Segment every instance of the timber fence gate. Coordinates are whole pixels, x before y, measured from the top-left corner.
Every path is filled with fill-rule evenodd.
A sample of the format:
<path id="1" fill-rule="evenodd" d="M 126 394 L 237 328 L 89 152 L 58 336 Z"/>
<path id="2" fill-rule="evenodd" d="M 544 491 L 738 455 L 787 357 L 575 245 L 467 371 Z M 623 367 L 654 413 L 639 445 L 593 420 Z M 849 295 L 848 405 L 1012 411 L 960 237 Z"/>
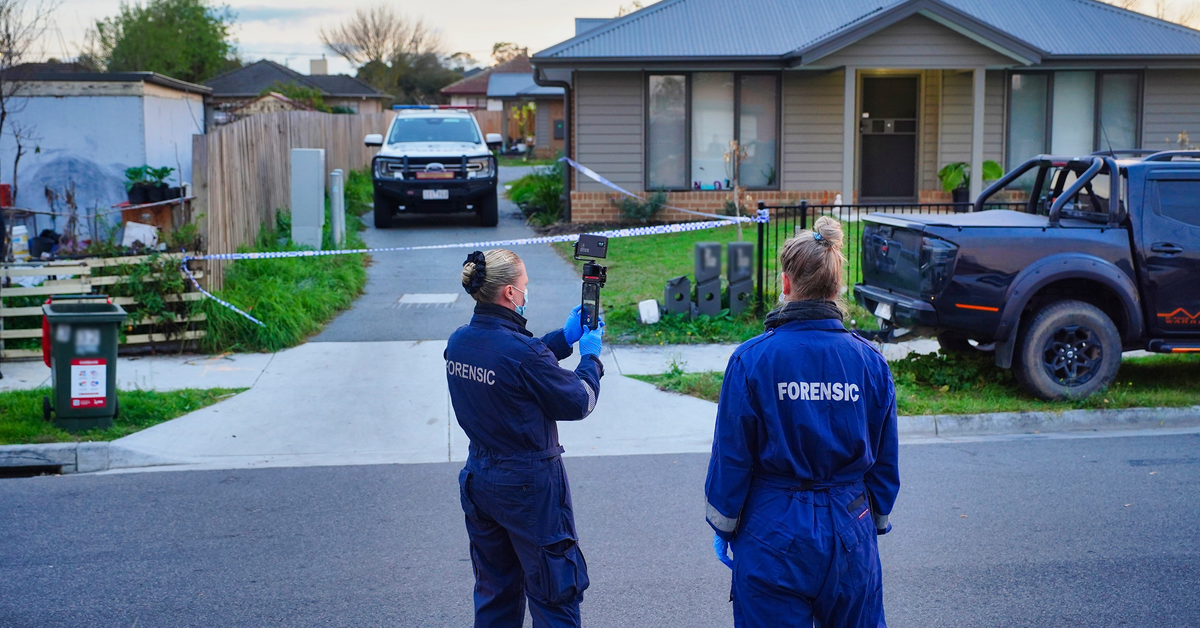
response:
<path id="1" fill-rule="evenodd" d="M 218 128 L 208 134 L 193 136 L 193 177 L 198 215 L 204 214 L 203 230 L 208 254 L 234 253 L 238 247 L 254 244 L 264 223 L 274 224 L 277 212 L 290 208 L 290 155 L 293 148 L 325 149 L 325 172 L 340 169 L 346 172 L 368 166 L 377 150 L 363 145 L 364 136 L 371 133 L 385 133 L 394 114 L 390 112 L 374 114 L 330 114 L 315 112 L 277 112 L 255 115 Z M 209 261 L 207 270 L 209 288 L 217 289 L 224 283 L 224 261 Z"/>
<path id="2" fill-rule="evenodd" d="M 812 204 L 802 201 L 799 205 L 769 206 L 760 202 L 757 209 L 769 211 L 769 221 L 758 223 L 757 270 L 756 301 L 759 317 L 775 302 L 779 295 L 780 270 L 778 260 L 778 253 L 784 242 L 799 231 L 808 229 L 819 216 L 829 216 L 841 221 L 844 233 L 843 251 L 847 259 L 845 281 L 848 289 L 847 299 L 853 302 L 853 285 L 862 281 L 862 260 L 861 253 L 863 218 L 872 213 L 911 214 L 946 214 L 971 210 L 971 204 L 939 203 L 906 203 L 838 205 Z M 1005 209 L 1024 212 L 1028 203 L 1021 201 L 991 203 L 985 204 L 985 209 Z"/>

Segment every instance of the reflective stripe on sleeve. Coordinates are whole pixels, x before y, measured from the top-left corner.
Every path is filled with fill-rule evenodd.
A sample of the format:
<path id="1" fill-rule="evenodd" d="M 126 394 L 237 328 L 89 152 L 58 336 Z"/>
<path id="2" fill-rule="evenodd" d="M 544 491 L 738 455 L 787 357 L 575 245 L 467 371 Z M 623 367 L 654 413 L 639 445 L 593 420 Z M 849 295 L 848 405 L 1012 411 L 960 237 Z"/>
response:
<path id="1" fill-rule="evenodd" d="M 887 528 L 889 515 L 883 515 L 872 512 L 872 515 L 874 520 L 875 526 L 878 530 L 882 530 Z"/>
<path id="2" fill-rule="evenodd" d="M 709 523 L 717 529 L 723 532 L 731 534 L 736 531 L 739 519 L 726 517 L 710 503 L 706 503 L 707 510 L 706 517 Z"/>
<path id="3" fill-rule="evenodd" d="M 595 407 L 597 401 L 597 397 L 591 386 L 587 384 L 587 382 L 580 380 L 587 393 L 588 401 L 588 405 L 585 417 L 591 414 Z"/>

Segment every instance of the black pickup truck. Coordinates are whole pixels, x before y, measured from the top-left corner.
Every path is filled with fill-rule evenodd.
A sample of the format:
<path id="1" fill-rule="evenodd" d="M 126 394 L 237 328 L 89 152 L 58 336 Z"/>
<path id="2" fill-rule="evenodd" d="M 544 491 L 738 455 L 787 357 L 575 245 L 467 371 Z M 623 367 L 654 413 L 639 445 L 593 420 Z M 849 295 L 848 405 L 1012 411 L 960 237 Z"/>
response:
<path id="1" fill-rule="evenodd" d="M 1019 383 L 1042 399 L 1081 398 L 1104 388 L 1115 379 L 1123 350 L 1143 349 L 1163 353 L 1200 352 L 1200 151 L 1107 151 L 1078 159 L 1043 155 L 1027 161 L 982 192 L 969 213 L 943 215 L 874 213 L 865 218 L 862 245 L 862 282 L 854 287 L 857 302 L 880 318 L 887 340 L 917 336 L 936 336 L 944 350 L 969 351 L 993 349 L 997 366 L 1012 369 Z M 1031 194 L 1021 210 L 984 210 L 990 199 L 1004 189 L 1032 180 Z"/>

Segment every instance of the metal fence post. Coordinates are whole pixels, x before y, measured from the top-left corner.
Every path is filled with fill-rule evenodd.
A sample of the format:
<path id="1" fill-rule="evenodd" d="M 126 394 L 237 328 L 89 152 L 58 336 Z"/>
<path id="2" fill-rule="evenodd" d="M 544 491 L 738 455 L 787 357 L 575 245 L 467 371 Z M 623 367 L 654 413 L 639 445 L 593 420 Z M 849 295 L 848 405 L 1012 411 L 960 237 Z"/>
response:
<path id="1" fill-rule="evenodd" d="M 334 247 L 340 247 L 344 245 L 345 237 L 345 203 L 343 170 L 335 169 L 330 175 L 330 184 L 331 233 Z"/>
<path id="2" fill-rule="evenodd" d="M 760 220 L 757 224 L 757 238 L 756 303 L 755 310 L 756 316 L 760 317 L 764 316 L 764 267 L 766 251 L 765 250 L 765 234 L 767 223 Z M 765 202 L 759 201 L 757 205 L 760 215 L 766 210 Z"/>
<path id="3" fill-rule="evenodd" d="M 799 229 L 803 230 L 807 229 L 807 221 L 808 205 L 807 200 L 802 200 L 800 206 L 800 222 Z M 792 234 L 793 237 L 796 234 Z"/>

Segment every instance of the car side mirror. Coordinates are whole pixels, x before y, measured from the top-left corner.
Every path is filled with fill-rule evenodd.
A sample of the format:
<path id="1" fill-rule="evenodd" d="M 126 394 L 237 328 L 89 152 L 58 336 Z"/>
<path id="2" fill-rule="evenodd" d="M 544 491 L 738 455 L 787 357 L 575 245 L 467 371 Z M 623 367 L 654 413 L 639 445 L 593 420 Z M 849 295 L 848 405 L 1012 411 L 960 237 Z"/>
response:
<path id="1" fill-rule="evenodd" d="M 499 133 L 487 133 L 485 137 L 486 143 L 491 150 L 497 150 L 503 147 L 503 136 Z"/>
<path id="2" fill-rule="evenodd" d="M 381 147 L 383 144 L 383 138 L 382 134 L 369 134 L 365 136 L 364 142 L 365 146 L 370 147 Z"/>

